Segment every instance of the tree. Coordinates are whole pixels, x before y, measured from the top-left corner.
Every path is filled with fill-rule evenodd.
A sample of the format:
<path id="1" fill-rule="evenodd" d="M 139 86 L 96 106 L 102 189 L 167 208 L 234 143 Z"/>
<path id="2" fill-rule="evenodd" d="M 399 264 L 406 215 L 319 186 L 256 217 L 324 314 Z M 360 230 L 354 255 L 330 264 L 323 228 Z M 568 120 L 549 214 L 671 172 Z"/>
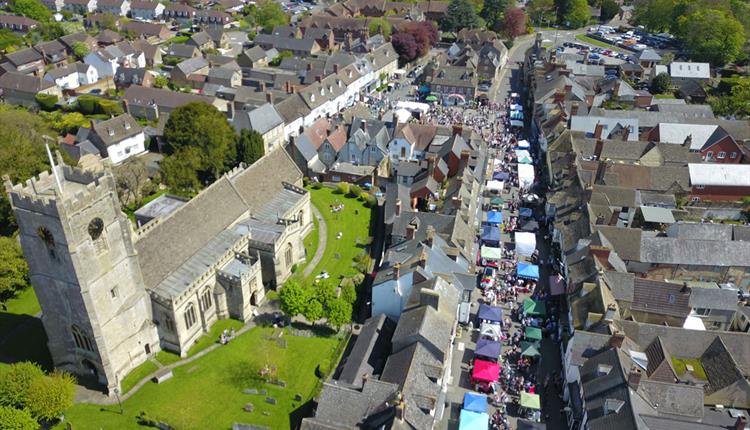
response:
<path id="1" fill-rule="evenodd" d="M 517 37 L 526 33 L 528 17 L 522 8 L 510 8 L 505 10 L 504 16 L 503 29 L 510 39 L 514 39 Z"/>
<path id="2" fill-rule="evenodd" d="M 620 5 L 613 0 L 602 0 L 600 8 L 600 20 L 605 22 L 610 20 L 618 14 L 620 10 Z"/>
<path id="3" fill-rule="evenodd" d="M 571 28 L 578 28 L 584 26 L 588 22 L 591 17 L 588 2 L 585 0 L 572 0 L 570 11 L 565 16 L 566 25 Z"/>
<path id="4" fill-rule="evenodd" d="M 71 374 L 57 371 L 50 375 L 35 379 L 28 388 L 26 408 L 32 415 L 39 420 L 49 421 L 54 420 L 61 416 L 66 410 L 72 406 L 75 396 L 75 379 Z"/>
<path id="5" fill-rule="evenodd" d="M 0 29 L 0 51 L 5 53 L 9 53 L 16 49 L 23 44 L 23 40 L 20 36 L 8 29 Z"/>
<path id="6" fill-rule="evenodd" d="M 97 26 L 98 26 L 100 30 L 105 30 L 118 31 L 117 24 L 117 19 L 112 13 L 104 12 L 106 13 L 101 13 L 97 22 Z"/>
<path id="7" fill-rule="evenodd" d="M 0 236 L 0 303 L 13 296 L 17 292 L 28 287 L 28 266 L 24 258 L 18 241 L 14 238 L 4 237 Z"/>
<path id="8" fill-rule="evenodd" d="M 0 372 L 0 406 L 4 406 L 18 408 L 22 408 L 26 406 L 30 388 L 35 381 L 44 377 L 44 372 L 37 364 L 29 362 L 20 362 L 12 364 Z"/>
<path id="9" fill-rule="evenodd" d="M 35 100 L 40 107 L 42 109 L 46 111 L 50 111 L 55 108 L 58 101 L 58 96 L 54 94 L 36 93 Z"/>
<path id="10" fill-rule="evenodd" d="M 289 16 L 284 11 L 281 6 L 281 4 L 272 0 L 261 0 L 257 5 L 255 12 L 255 20 L 256 24 L 262 27 L 265 31 L 270 33 L 275 26 L 284 25 L 289 22 Z"/>
<path id="11" fill-rule="evenodd" d="M 201 102 L 192 102 L 176 108 L 170 115 L 164 129 L 164 139 L 167 144 L 167 152 L 175 152 L 182 148 L 192 147 L 199 150 L 201 165 L 198 173 L 200 178 L 211 180 L 218 178 L 228 167 L 234 165 L 236 158 L 236 135 L 225 115 L 217 110 L 214 106 Z"/>
<path id="12" fill-rule="evenodd" d="M 684 29 L 682 36 L 686 47 L 690 53 L 692 60 L 709 62 L 714 66 L 722 66 L 733 61 L 738 57 L 745 42 L 745 32 L 739 21 L 725 12 L 713 9 L 698 10 L 685 17 L 679 19 L 680 28 Z"/>
<path id="13" fill-rule="evenodd" d="M 497 32 L 501 30 L 503 23 L 504 16 L 503 15 L 504 11 L 510 6 L 511 0 L 485 0 L 482 9 L 479 14 L 481 18 L 485 20 L 487 28 Z"/>
<path id="14" fill-rule="evenodd" d="M 341 291 L 340 298 L 348 303 L 352 304 L 356 302 L 357 296 L 356 287 L 351 279 L 352 278 L 347 278 L 341 285 Z"/>
<path id="15" fill-rule="evenodd" d="M 2 424 L 2 429 L 7 430 L 37 430 L 40 426 L 27 410 L 12 408 L 13 407 L 0 406 L 0 424 Z"/>
<path id="16" fill-rule="evenodd" d="M 467 0 L 451 0 L 447 10 L 446 15 L 442 22 L 442 27 L 444 31 L 455 32 L 465 28 L 471 29 L 479 27 L 480 22 L 473 5 Z"/>
<path id="17" fill-rule="evenodd" d="M 327 310 L 327 320 L 329 324 L 337 329 L 346 324 L 352 323 L 352 304 L 341 298 L 337 298 L 330 303 Z"/>
<path id="18" fill-rule="evenodd" d="M 532 20 L 540 25 L 544 22 L 548 24 L 553 21 L 556 17 L 554 16 L 555 6 L 554 0 L 530 0 L 526 8 L 529 15 Z"/>
<path id="19" fill-rule="evenodd" d="M 42 22 L 39 27 L 39 32 L 43 40 L 51 40 L 59 38 L 66 35 L 65 29 L 61 23 L 52 21 L 47 22 Z"/>
<path id="20" fill-rule="evenodd" d="M 131 205 L 134 207 L 140 207 L 144 196 L 144 190 L 150 181 L 146 164 L 140 157 L 131 157 L 119 165 L 113 168 L 117 191 L 120 202 L 125 205 Z"/>
<path id="21" fill-rule="evenodd" d="M 302 313 L 306 320 L 313 324 L 322 318 L 326 315 L 323 304 L 316 299 L 310 299 L 305 305 L 304 309 Z"/>
<path id="22" fill-rule="evenodd" d="M 325 280 L 320 282 L 314 286 L 314 292 L 313 296 L 315 300 L 319 302 L 324 306 L 328 306 L 331 302 L 337 298 L 336 285 L 330 280 Z"/>
<path id="23" fill-rule="evenodd" d="M 11 9 L 14 13 L 20 15 L 42 22 L 49 22 L 52 16 L 51 12 L 40 0 L 14 0 L 12 4 Z"/>
<path id="24" fill-rule="evenodd" d="M 161 172 L 164 182 L 170 189 L 174 193 L 185 196 L 189 196 L 201 189 L 201 182 L 198 177 L 198 173 L 202 165 L 200 150 L 197 148 L 189 148 L 181 148 L 174 153 L 165 157 L 160 164 Z"/>
<path id="25" fill-rule="evenodd" d="M 405 32 L 397 32 L 392 36 L 391 42 L 394 49 L 398 54 L 401 61 L 404 62 L 410 62 L 417 58 L 419 47 L 413 35 Z"/>
<path id="26" fill-rule="evenodd" d="M 164 76 L 160 74 L 156 76 L 154 80 L 153 85 L 155 88 L 163 88 L 167 87 L 169 83 L 169 79 L 165 76 Z"/>
<path id="27" fill-rule="evenodd" d="M 89 54 L 90 50 L 88 46 L 84 43 L 79 41 L 77 41 L 72 44 L 73 53 L 79 60 L 83 60 L 84 57 Z"/>
<path id="28" fill-rule="evenodd" d="M 664 72 L 659 74 L 651 81 L 651 92 L 655 94 L 659 94 L 668 92 L 671 88 L 672 83 L 670 75 Z"/>
<path id="29" fill-rule="evenodd" d="M 675 8 L 675 0 L 641 0 L 635 4 L 634 14 L 635 22 L 645 27 L 650 31 L 658 32 L 670 29 L 674 22 L 673 15 Z"/>
<path id="30" fill-rule="evenodd" d="M 305 310 L 307 303 L 309 300 L 309 295 L 305 288 L 300 283 L 291 279 L 286 281 L 279 293 L 280 306 L 282 311 L 288 316 L 291 317 L 302 314 Z"/>
<path id="31" fill-rule="evenodd" d="M 717 97 L 711 97 L 709 101 L 715 113 L 720 115 L 731 116 L 735 116 L 739 118 L 746 118 L 750 117 L 750 80 L 746 79 L 740 79 L 732 86 L 728 93 L 721 94 Z"/>
<path id="32" fill-rule="evenodd" d="M 368 22 L 369 35 L 380 34 L 386 39 L 390 37 L 392 33 L 392 27 L 390 23 L 386 19 L 381 17 L 373 18 Z"/>
<path id="33" fill-rule="evenodd" d="M 244 162 L 247 166 L 251 165 L 265 154 L 265 146 L 262 135 L 258 132 L 252 129 L 245 129 L 241 130 L 237 144 L 237 158 L 239 162 Z"/>

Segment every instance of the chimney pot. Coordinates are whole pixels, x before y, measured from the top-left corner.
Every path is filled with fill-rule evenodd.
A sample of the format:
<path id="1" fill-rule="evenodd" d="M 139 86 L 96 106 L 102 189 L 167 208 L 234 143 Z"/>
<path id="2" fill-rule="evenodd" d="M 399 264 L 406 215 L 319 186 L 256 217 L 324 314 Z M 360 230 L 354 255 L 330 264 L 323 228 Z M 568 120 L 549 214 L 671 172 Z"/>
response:
<path id="1" fill-rule="evenodd" d="M 604 125 L 600 123 L 597 123 L 595 128 L 594 137 L 596 139 L 601 139 L 602 137 Z"/>
<path id="2" fill-rule="evenodd" d="M 609 344 L 610 346 L 614 348 L 621 348 L 625 337 L 623 334 L 616 332 L 610 337 Z"/>
<path id="3" fill-rule="evenodd" d="M 274 102 L 274 98 L 273 95 L 270 91 L 266 93 L 266 101 L 271 104 L 275 103 Z"/>
<path id="4" fill-rule="evenodd" d="M 400 277 L 400 267 L 401 267 L 400 263 L 395 263 L 393 267 L 393 278 L 394 280 L 398 280 Z"/>
<path id="5" fill-rule="evenodd" d="M 629 385 L 631 389 L 636 390 L 638 389 L 641 380 L 642 374 L 640 369 L 631 369 L 630 373 L 628 375 L 628 385 Z"/>
<path id="6" fill-rule="evenodd" d="M 400 199 L 396 199 L 395 208 L 395 216 L 397 216 L 397 217 L 401 215 L 402 203 Z"/>
<path id="7" fill-rule="evenodd" d="M 412 240 L 415 238 L 416 234 L 416 226 L 413 224 L 409 224 L 406 230 L 406 234 L 407 240 Z"/>

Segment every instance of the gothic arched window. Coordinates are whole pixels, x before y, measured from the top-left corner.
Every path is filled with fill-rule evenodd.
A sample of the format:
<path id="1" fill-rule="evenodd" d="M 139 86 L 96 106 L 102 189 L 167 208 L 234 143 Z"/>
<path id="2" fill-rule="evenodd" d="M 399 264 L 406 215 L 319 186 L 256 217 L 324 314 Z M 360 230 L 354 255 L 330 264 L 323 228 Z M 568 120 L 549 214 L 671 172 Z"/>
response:
<path id="1" fill-rule="evenodd" d="M 88 336 L 77 326 L 74 325 L 70 328 L 77 348 L 83 349 L 94 352 L 93 344 Z"/>
<path id="2" fill-rule="evenodd" d="M 93 241 L 99 239 L 103 231 L 104 225 L 102 219 L 97 217 L 91 220 L 88 226 L 88 233 Z"/>

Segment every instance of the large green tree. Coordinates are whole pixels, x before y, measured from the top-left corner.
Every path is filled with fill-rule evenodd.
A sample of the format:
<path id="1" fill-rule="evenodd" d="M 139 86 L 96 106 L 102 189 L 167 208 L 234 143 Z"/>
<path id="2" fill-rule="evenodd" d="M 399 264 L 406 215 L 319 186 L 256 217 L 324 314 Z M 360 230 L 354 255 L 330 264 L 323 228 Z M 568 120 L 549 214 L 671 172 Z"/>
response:
<path id="1" fill-rule="evenodd" d="M 446 13 L 445 17 L 441 23 L 443 30 L 451 32 L 456 32 L 462 29 L 466 28 L 470 29 L 479 27 L 480 23 L 479 17 L 477 15 L 474 6 L 467 0 L 451 0 Z"/>
<path id="2" fill-rule="evenodd" d="M 262 0 L 257 3 L 255 10 L 255 23 L 267 32 L 271 32 L 274 26 L 284 25 L 289 22 L 289 16 L 282 8 L 280 3 L 272 0 Z"/>
<path id="3" fill-rule="evenodd" d="M 165 184 L 169 187 L 172 192 L 185 196 L 189 196 L 200 190 L 202 185 L 198 175 L 202 165 L 200 150 L 197 148 L 189 147 L 187 148 L 181 148 L 172 154 L 165 157 L 160 164 L 162 177 Z"/>
<path id="4" fill-rule="evenodd" d="M 337 329 L 346 324 L 352 323 L 352 304 L 341 298 L 337 298 L 328 304 L 326 317 L 329 324 Z"/>
<path id="5" fill-rule="evenodd" d="M 16 292 L 28 287 L 28 266 L 24 258 L 17 240 L 14 238 L 0 236 L 0 303 L 13 296 Z"/>
<path id="6" fill-rule="evenodd" d="M 50 375 L 35 379 L 28 388 L 26 408 L 34 417 L 41 421 L 49 421 L 54 420 L 61 416 L 65 411 L 73 405 L 76 390 L 74 377 L 68 373 L 56 371 Z"/>
<path id="7" fill-rule="evenodd" d="M 325 316 L 325 310 L 323 304 L 318 300 L 313 298 L 306 303 L 302 314 L 308 322 L 313 323 L 313 324 Z"/>
<path id="8" fill-rule="evenodd" d="M 378 18 L 373 18 L 368 21 L 368 30 L 371 35 L 379 34 L 383 35 L 386 39 L 390 37 L 392 33 L 392 26 L 385 18 L 381 17 L 376 17 Z"/>
<path id="9" fill-rule="evenodd" d="M 11 5 L 11 10 L 16 14 L 21 15 L 42 22 L 47 22 L 51 19 L 52 15 L 51 11 L 39 0 L 14 0 Z"/>
<path id="10" fill-rule="evenodd" d="M 29 411 L 5 406 L 0 406 L 0 427 L 4 430 L 38 430 L 39 425 L 35 419 L 31 415 Z"/>
<path id="11" fill-rule="evenodd" d="M 199 150 L 201 162 L 199 177 L 207 181 L 214 180 L 236 163 L 236 135 L 224 114 L 217 110 L 214 106 L 201 102 L 192 102 L 179 107 L 171 113 L 164 129 L 164 139 L 167 144 L 167 152 L 174 153 L 184 148 L 195 148 Z"/>
<path id="12" fill-rule="evenodd" d="M 14 363 L 7 367 L 0 369 L 0 406 L 5 406 L 17 408 L 22 408 L 26 406 L 28 402 L 28 395 L 30 388 L 35 381 L 45 377 L 43 370 L 37 364 L 29 362 Z"/>
<path id="13" fill-rule="evenodd" d="M 619 13 L 620 9 L 620 5 L 613 0 L 603 0 L 600 5 L 601 9 L 600 16 L 600 21 L 608 21 L 615 17 Z"/>
<path id="14" fill-rule="evenodd" d="M 589 20 L 591 16 L 588 3 L 586 0 L 572 0 L 570 9 L 565 16 L 564 20 L 566 25 L 571 28 L 578 28 L 584 26 Z"/>
<path id="15" fill-rule="evenodd" d="M 501 31 L 503 26 L 504 11 L 514 3 L 510 0 L 485 0 L 480 15 L 483 18 L 487 26 L 487 28 L 497 32 Z"/>
<path id="16" fill-rule="evenodd" d="M 287 316 L 292 317 L 303 313 L 309 300 L 309 295 L 305 288 L 298 282 L 290 279 L 283 286 L 279 293 L 279 297 L 281 309 Z"/>
<path id="17" fill-rule="evenodd" d="M 712 96 L 709 101 L 715 113 L 720 115 L 733 116 L 741 118 L 750 118 L 750 79 L 740 79 L 731 88 L 727 94 L 721 94 L 717 96 Z"/>
<path id="18" fill-rule="evenodd" d="M 738 57 L 745 42 L 745 32 L 741 24 L 737 19 L 725 12 L 713 9 L 699 10 L 679 19 L 679 24 L 682 31 L 681 36 L 693 60 L 709 62 L 714 66 L 722 66 L 733 61 Z"/>
<path id="19" fill-rule="evenodd" d="M 670 90 L 672 84 L 670 75 L 664 72 L 659 74 L 652 80 L 651 85 L 651 93 L 658 94 L 665 93 Z"/>
<path id="20" fill-rule="evenodd" d="M 549 24 L 555 20 L 556 18 L 554 14 L 555 10 L 555 4 L 554 0 L 530 0 L 527 4 L 526 8 L 531 20 L 538 25 Z"/>
<path id="21" fill-rule="evenodd" d="M 243 129 L 240 133 L 237 144 L 237 155 L 238 161 L 251 165 L 265 154 L 265 147 L 262 135 L 257 131 L 250 129 Z"/>

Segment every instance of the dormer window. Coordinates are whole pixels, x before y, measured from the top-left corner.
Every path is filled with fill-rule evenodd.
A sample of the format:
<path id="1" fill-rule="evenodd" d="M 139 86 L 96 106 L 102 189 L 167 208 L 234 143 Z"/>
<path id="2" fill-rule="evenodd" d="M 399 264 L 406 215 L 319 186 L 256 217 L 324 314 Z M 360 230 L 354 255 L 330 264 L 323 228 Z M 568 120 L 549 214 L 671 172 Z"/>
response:
<path id="1" fill-rule="evenodd" d="M 125 130 L 130 130 L 131 126 L 130 123 L 125 123 L 124 126 Z"/>
<path id="2" fill-rule="evenodd" d="M 342 82 L 341 80 L 337 80 L 337 85 L 340 87 L 342 87 Z"/>
<path id="3" fill-rule="evenodd" d="M 315 95 L 313 94 L 310 95 L 310 100 L 311 102 L 315 102 Z"/>
<path id="4" fill-rule="evenodd" d="M 330 84 L 328 87 L 328 91 L 331 93 L 333 92 L 333 88 Z"/>
<path id="5" fill-rule="evenodd" d="M 108 127 L 107 132 L 109 136 L 114 136 L 114 134 L 115 134 L 113 129 Z"/>
<path id="6" fill-rule="evenodd" d="M 325 90 L 322 86 L 320 89 L 320 95 L 323 96 L 324 96 L 325 92 Z"/>

